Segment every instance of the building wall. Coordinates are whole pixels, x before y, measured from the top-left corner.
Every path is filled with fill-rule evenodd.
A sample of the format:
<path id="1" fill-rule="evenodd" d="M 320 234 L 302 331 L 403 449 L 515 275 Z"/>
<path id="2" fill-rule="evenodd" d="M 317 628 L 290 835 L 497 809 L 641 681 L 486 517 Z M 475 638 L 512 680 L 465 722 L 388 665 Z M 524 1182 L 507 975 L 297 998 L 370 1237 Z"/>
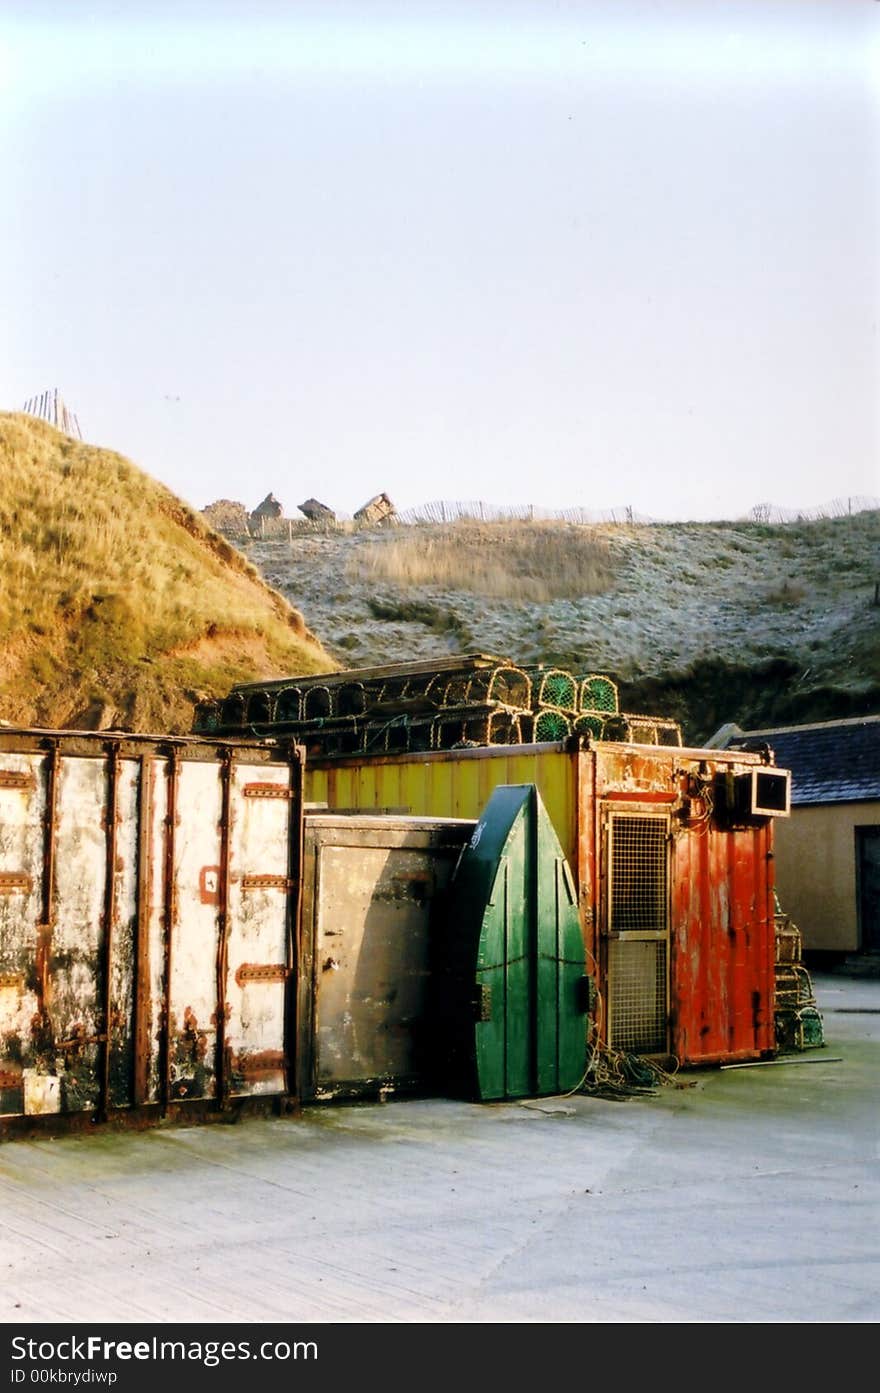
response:
<path id="1" fill-rule="evenodd" d="M 798 924 L 806 950 L 856 952 L 860 950 L 856 880 L 856 826 L 880 825 L 880 802 L 857 802 L 795 807 L 790 818 L 777 820 L 775 841 L 776 885 L 782 909 Z"/>

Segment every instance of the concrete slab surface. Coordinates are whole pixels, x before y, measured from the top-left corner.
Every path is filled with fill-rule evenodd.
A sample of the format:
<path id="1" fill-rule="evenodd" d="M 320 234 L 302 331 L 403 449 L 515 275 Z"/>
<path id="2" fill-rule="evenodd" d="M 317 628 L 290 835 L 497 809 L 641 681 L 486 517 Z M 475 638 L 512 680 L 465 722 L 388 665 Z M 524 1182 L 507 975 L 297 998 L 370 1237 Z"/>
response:
<path id="1" fill-rule="evenodd" d="M 491 1105 L 429 1100 L 311 1107 L 296 1119 L 244 1119 L 235 1125 L 170 1126 L 143 1133 L 104 1132 L 52 1140 L 14 1140 L 0 1145 L 0 1322 L 16 1322 L 603 1322 L 875 1322 L 880 1314 L 880 977 L 813 974 L 814 989 L 825 1021 L 826 1046 L 756 1067 L 691 1071 L 649 1095 L 618 1101 L 582 1095 Z"/>

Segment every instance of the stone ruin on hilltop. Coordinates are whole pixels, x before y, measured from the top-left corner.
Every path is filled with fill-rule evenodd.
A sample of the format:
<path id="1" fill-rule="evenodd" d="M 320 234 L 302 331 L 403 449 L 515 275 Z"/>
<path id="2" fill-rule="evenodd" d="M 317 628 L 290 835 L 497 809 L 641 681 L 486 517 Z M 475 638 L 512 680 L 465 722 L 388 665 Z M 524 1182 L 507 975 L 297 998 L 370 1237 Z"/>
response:
<path id="1" fill-rule="evenodd" d="M 353 514 L 355 522 L 372 524 L 389 523 L 397 520 L 396 508 L 386 492 L 382 492 L 372 498 Z"/>

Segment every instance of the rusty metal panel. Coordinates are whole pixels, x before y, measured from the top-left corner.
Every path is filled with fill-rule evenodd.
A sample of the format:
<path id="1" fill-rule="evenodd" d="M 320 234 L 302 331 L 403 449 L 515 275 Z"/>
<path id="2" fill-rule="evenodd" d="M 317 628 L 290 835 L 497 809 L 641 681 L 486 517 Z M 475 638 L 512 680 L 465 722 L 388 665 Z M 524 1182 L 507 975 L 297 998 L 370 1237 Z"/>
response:
<path id="1" fill-rule="evenodd" d="M 772 822 L 749 829 L 729 830 L 710 826 L 702 836 L 682 836 L 676 839 L 673 861 L 673 910 L 676 930 L 673 942 L 673 1050 L 683 1062 L 713 1062 L 752 1058 L 775 1051 L 774 1002 L 774 926 L 772 892 Z"/>
<path id="2" fill-rule="evenodd" d="M 267 742 L 188 742 L 152 737 L 0 730 L 0 1045 L 0 1119 L 79 1114 L 99 1121 L 125 1112 L 199 1102 L 221 1107 L 227 1097 L 287 1093 L 290 1073 L 287 1009 L 296 921 L 302 805 L 299 752 Z"/>
<path id="3" fill-rule="evenodd" d="M 42 906 L 39 893 L 0 895 L 0 1071 L 0 1114 L 19 1114 L 36 1104 L 31 1080 L 36 1073 L 31 1034 L 41 1015 L 35 957 Z M 0 789 L 0 871 L 8 874 L 25 872 L 38 887 L 43 873 L 43 830 L 46 790 L 46 758 L 29 753 L 3 753 L 3 766 L 9 777 Z M 52 1111 L 58 1110 L 53 1096 L 47 1100 Z"/>
<path id="4" fill-rule="evenodd" d="M 474 821 L 380 817 L 318 817 L 305 817 L 303 924 L 300 957 L 300 1094 L 308 1098 L 328 1098 L 425 1089 L 431 1067 L 428 998 L 432 959 L 431 934 L 439 928 L 436 912 L 462 849 L 473 832 Z"/>
<path id="5" fill-rule="evenodd" d="M 110 822 L 107 798 L 108 758 L 64 758 L 56 749 L 47 755 L 21 754 L 13 757 L 31 764 L 32 789 L 16 809 L 11 788 L 0 806 L 0 855 L 4 859 L 26 844 L 33 890 L 5 919 L 0 950 L 4 961 L 18 964 L 19 1000 L 13 1003 L 8 987 L 1 1005 L 6 1056 L 1 1069 L 6 1083 L 11 1085 L 16 1064 L 21 1072 L 21 1096 L 3 1096 L 3 1113 L 79 1112 L 129 1102 L 133 1055 L 131 1016 L 136 857 L 130 836 L 119 828 L 137 826 L 130 813 L 137 789 L 138 766 L 130 760 L 116 775 L 115 817 Z"/>
<path id="6" fill-rule="evenodd" d="M 50 1051 L 56 1051 L 55 1069 L 62 1077 L 62 1111 L 94 1111 L 99 1101 L 98 1066 L 102 1033 L 106 1039 L 102 995 L 104 965 L 101 961 L 104 904 L 106 768 L 104 758 L 60 758 L 55 844 L 56 874 L 52 921 L 46 928 L 47 984 L 45 1002 L 45 1035 L 38 1050 L 38 1066 L 52 1073 Z"/>
<path id="7" fill-rule="evenodd" d="M 774 926 L 772 896 L 772 819 L 756 819 L 750 826 L 730 827 L 719 814 L 715 796 L 724 774 L 743 772 L 759 762 L 758 756 L 674 749 L 653 751 L 609 746 L 597 746 L 595 787 L 599 806 L 623 816 L 669 817 L 668 1049 L 683 1065 L 755 1058 L 775 1050 L 774 1007 Z M 603 862 L 600 873 L 600 902 L 597 908 L 604 936 L 601 951 L 606 997 L 615 995 L 613 947 L 620 943 L 608 921 L 609 867 Z"/>

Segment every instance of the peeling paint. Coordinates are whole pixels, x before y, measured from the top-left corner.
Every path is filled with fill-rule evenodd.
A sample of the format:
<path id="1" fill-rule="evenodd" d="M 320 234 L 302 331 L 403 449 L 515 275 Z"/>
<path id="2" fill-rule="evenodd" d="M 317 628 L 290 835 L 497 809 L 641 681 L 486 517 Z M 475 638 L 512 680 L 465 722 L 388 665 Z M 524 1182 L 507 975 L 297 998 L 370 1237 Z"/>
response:
<path id="1" fill-rule="evenodd" d="M 220 1107 L 227 1097 L 286 1092 L 285 1013 L 294 937 L 291 843 L 300 837 L 302 767 L 298 749 L 270 742 L 186 740 L 152 737 L 0 730 L 0 1105 L 0 1123 L 29 1115 L 90 1113 L 99 1120 L 129 1110 L 187 1100 Z M 225 900 L 209 886 L 207 870 L 223 877 L 225 845 Z"/>

